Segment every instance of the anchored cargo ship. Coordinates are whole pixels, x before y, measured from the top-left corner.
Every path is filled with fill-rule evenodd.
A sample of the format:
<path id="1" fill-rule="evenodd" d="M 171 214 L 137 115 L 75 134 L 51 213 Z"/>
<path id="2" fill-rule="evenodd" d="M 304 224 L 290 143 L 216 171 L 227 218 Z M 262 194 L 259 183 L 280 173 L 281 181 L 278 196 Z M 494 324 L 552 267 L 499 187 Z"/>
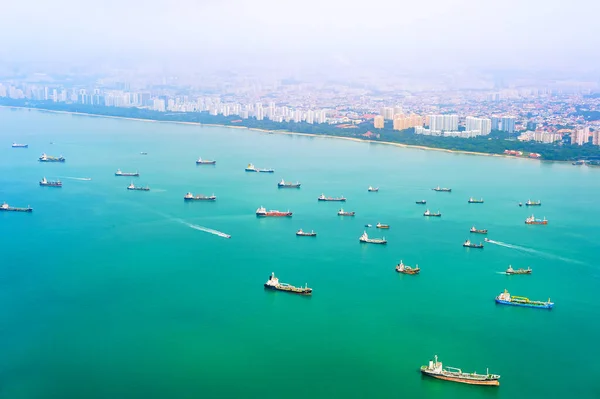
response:
<path id="1" fill-rule="evenodd" d="M 213 194 L 211 196 L 199 195 L 194 196 L 191 192 L 188 192 L 184 197 L 184 201 L 215 201 L 217 197 Z"/>
<path id="2" fill-rule="evenodd" d="M 256 211 L 256 216 L 259 217 L 291 217 L 293 213 L 289 211 L 285 212 L 280 211 L 276 210 L 271 210 L 267 211 L 264 207 L 260 206 Z"/>
<path id="3" fill-rule="evenodd" d="M 366 230 L 361 237 L 359 239 L 360 242 L 363 243 L 382 244 L 387 244 L 387 240 L 384 237 L 380 239 L 376 238 L 369 238 L 366 232 Z"/>
<path id="4" fill-rule="evenodd" d="M 312 295 L 312 288 L 309 288 L 306 283 L 305 287 L 296 287 L 286 283 L 280 283 L 277 277 L 276 278 L 273 272 L 264 286 L 266 289 L 282 291 L 292 293 L 303 295 Z"/>
<path id="5" fill-rule="evenodd" d="M 443 380 L 469 384 L 476 385 L 499 386 L 500 375 L 490 374 L 488 369 L 485 375 L 475 373 L 464 373 L 461 369 L 447 366 L 448 367 L 443 367 L 442 362 L 438 362 L 438 358 L 436 354 L 433 361 L 430 360 L 428 365 L 425 366 L 421 366 L 421 373 L 431 377 Z"/>
<path id="6" fill-rule="evenodd" d="M 342 196 L 343 197 L 325 197 L 324 194 L 322 194 L 318 197 L 318 201 L 330 201 L 345 202 L 346 200 L 346 198 Z"/>
<path id="7" fill-rule="evenodd" d="M 529 267 L 526 269 L 521 268 L 514 270 L 510 264 L 509 266 L 505 273 L 510 275 L 517 274 L 531 274 L 532 272 L 531 268 Z"/>
<path id="8" fill-rule="evenodd" d="M 12 148 L 28 148 L 28 144 L 23 144 L 13 143 L 12 146 Z"/>
<path id="9" fill-rule="evenodd" d="M 214 165 L 216 164 L 216 160 L 203 160 L 200 156 L 199 158 L 196 162 L 197 165 Z"/>
<path id="10" fill-rule="evenodd" d="M 379 188 L 377 187 L 375 188 L 371 186 L 369 186 L 368 189 L 369 192 L 378 192 L 379 190 Z"/>
<path id="11" fill-rule="evenodd" d="M 475 226 L 472 226 L 472 228 L 470 230 L 471 233 L 486 234 L 488 233 L 488 230 L 486 229 L 476 229 Z"/>
<path id="12" fill-rule="evenodd" d="M 41 162 L 65 162 L 65 158 L 62 155 L 58 157 L 50 156 L 46 155 L 48 154 L 43 153 L 39 158 L 38 160 Z"/>
<path id="13" fill-rule="evenodd" d="M 296 233 L 297 236 L 301 236 L 316 237 L 317 233 L 313 231 L 309 232 L 305 232 L 301 229 L 299 229 Z"/>
<path id="14" fill-rule="evenodd" d="M 400 273 L 412 275 L 417 274 L 421 271 L 417 264 L 415 268 L 414 268 L 404 265 L 402 259 L 399 264 L 396 267 L 396 271 Z"/>
<path id="15" fill-rule="evenodd" d="M 340 209 L 337 214 L 339 216 L 355 216 L 355 212 L 353 211 L 349 212 L 345 211 L 342 209 Z"/>
<path id="16" fill-rule="evenodd" d="M 251 162 L 245 169 L 245 171 L 250 172 L 269 173 L 274 173 L 274 170 L 272 169 L 264 169 L 256 168 Z"/>
<path id="17" fill-rule="evenodd" d="M 382 224 L 378 222 L 376 226 L 376 228 L 384 229 L 388 229 L 390 228 L 389 225 L 385 224 Z"/>
<path id="18" fill-rule="evenodd" d="M 478 200 L 479 199 L 475 199 L 472 197 L 470 197 L 468 201 L 468 203 L 484 203 L 484 200 L 482 198 Z"/>
<path id="19" fill-rule="evenodd" d="M 1 205 L 0 206 L 0 211 L 4 211 L 23 212 L 32 212 L 33 209 L 29 206 L 26 208 L 15 207 L 11 207 L 5 202 Z"/>
<path id="20" fill-rule="evenodd" d="M 301 187 L 301 183 L 297 182 L 295 183 L 289 182 L 285 182 L 285 180 L 283 178 L 278 184 L 278 188 L 299 188 Z"/>
<path id="21" fill-rule="evenodd" d="M 483 249 L 483 247 L 484 247 L 482 243 L 478 244 L 476 244 L 469 241 L 471 240 L 467 240 L 463 243 L 463 247 L 475 248 L 479 248 Z"/>
<path id="22" fill-rule="evenodd" d="M 436 186 L 438 187 L 432 189 L 433 191 L 440 192 L 450 192 L 452 191 L 451 188 L 440 188 L 440 186 Z"/>
<path id="23" fill-rule="evenodd" d="M 135 186 L 132 181 L 132 183 L 127 187 L 128 190 L 139 191 L 150 191 L 150 188 L 147 186 L 144 187 L 140 186 Z"/>
<path id="24" fill-rule="evenodd" d="M 532 301 L 525 297 L 515 296 L 511 296 L 505 288 L 504 292 L 499 295 L 495 298 L 496 303 L 506 305 L 546 309 L 553 309 L 554 303 L 550 302 L 550 297 L 547 302 L 537 301 Z"/>
<path id="25" fill-rule="evenodd" d="M 416 201 L 416 204 L 426 204 L 426 200 L 418 200 L 420 201 Z"/>
<path id="26" fill-rule="evenodd" d="M 119 169 L 117 169 L 116 173 L 115 171 L 115 176 L 121 176 L 134 177 L 138 177 L 140 176 L 138 172 L 123 172 Z"/>
<path id="27" fill-rule="evenodd" d="M 54 181 L 48 181 L 44 176 L 43 178 L 39 183 L 40 186 L 58 187 L 62 187 L 62 183 L 60 180 Z"/>
<path id="28" fill-rule="evenodd" d="M 524 204 L 527 206 L 541 206 L 541 201 L 531 201 L 530 199 Z"/>
<path id="29" fill-rule="evenodd" d="M 545 217 L 542 219 L 536 219 L 533 214 L 531 217 L 526 218 L 525 223 L 525 224 L 536 225 L 547 225 L 548 223 L 548 222 Z"/>
<path id="30" fill-rule="evenodd" d="M 423 216 L 430 217 L 441 217 L 441 213 L 439 211 L 436 213 L 430 212 L 428 208 L 424 213 Z"/>

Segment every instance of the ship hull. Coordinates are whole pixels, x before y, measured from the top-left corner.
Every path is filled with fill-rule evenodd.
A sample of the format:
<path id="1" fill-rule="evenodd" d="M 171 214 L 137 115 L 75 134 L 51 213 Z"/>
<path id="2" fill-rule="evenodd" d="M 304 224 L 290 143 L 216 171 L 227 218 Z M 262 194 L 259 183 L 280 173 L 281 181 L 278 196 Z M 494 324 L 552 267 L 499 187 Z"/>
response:
<path id="1" fill-rule="evenodd" d="M 44 160 L 40 159 L 39 162 L 51 162 L 64 163 L 65 161 L 66 160 L 52 159 L 48 159 Z"/>
<path id="2" fill-rule="evenodd" d="M 483 246 L 477 246 L 467 245 L 463 245 L 463 247 L 468 248 L 483 249 Z"/>
<path id="3" fill-rule="evenodd" d="M 12 148 L 28 148 L 28 145 L 12 145 Z"/>
<path id="4" fill-rule="evenodd" d="M 216 161 L 196 161 L 196 164 L 199 165 L 215 165 L 216 163 Z"/>
<path id="5" fill-rule="evenodd" d="M 32 212 L 33 209 L 31 208 L 0 208 L 0 211 L 11 212 Z"/>
<path id="6" fill-rule="evenodd" d="M 431 373 L 425 370 L 421 370 L 422 374 L 430 377 L 442 380 L 473 385 L 494 386 L 498 386 L 500 385 L 498 380 L 493 380 L 483 379 L 481 380 L 477 379 L 473 379 L 454 377 Z"/>
<path id="7" fill-rule="evenodd" d="M 488 233 L 487 230 L 470 230 L 471 233 L 480 234 L 486 234 Z"/>
<path id="8" fill-rule="evenodd" d="M 531 271 L 519 272 L 507 272 L 509 271 L 505 272 L 506 274 L 511 275 L 522 275 L 531 274 Z"/>
<path id="9" fill-rule="evenodd" d="M 287 185 L 282 185 L 278 184 L 278 188 L 300 188 L 301 186 L 300 184 L 296 185 L 295 184 L 289 185 L 285 184 Z"/>
<path id="10" fill-rule="evenodd" d="M 387 243 L 387 241 L 372 241 L 358 240 L 362 243 L 373 244 L 382 245 L 386 245 Z"/>
<path id="11" fill-rule="evenodd" d="M 139 174 L 135 173 L 130 174 L 128 173 L 123 173 L 121 174 L 115 173 L 115 176 L 124 177 L 139 177 Z"/>
<path id="12" fill-rule="evenodd" d="M 199 198 L 193 197 L 195 198 L 184 198 L 184 201 L 216 201 L 216 198 Z"/>
<path id="13" fill-rule="evenodd" d="M 541 206 L 541 204 L 527 204 L 527 203 L 524 205 L 529 206 Z"/>
<path id="14" fill-rule="evenodd" d="M 314 234 L 298 234 L 298 233 L 295 235 L 302 237 L 316 237 L 316 233 Z"/>
<path id="15" fill-rule="evenodd" d="M 547 221 L 541 221 L 539 222 L 525 222 L 525 224 L 530 225 L 546 225 L 548 224 Z"/>
<path id="16" fill-rule="evenodd" d="M 38 185 L 42 186 L 47 187 L 62 187 L 62 184 L 48 184 L 41 183 Z"/>
<path id="17" fill-rule="evenodd" d="M 309 290 L 302 290 L 298 291 L 285 289 L 280 288 L 264 283 L 264 288 L 268 290 L 284 292 L 292 294 L 307 296 L 313 295 L 312 294 L 312 290 L 308 291 Z"/>
<path id="18" fill-rule="evenodd" d="M 325 199 L 319 198 L 318 201 L 329 202 L 346 202 L 346 199 Z"/>
<path id="19" fill-rule="evenodd" d="M 519 303 L 511 302 L 503 300 L 496 298 L 495 301 L 498 304 L 513 306 L 524 307 L 542 309 L 552 309 L 554 305 L 552 304 L 536 305 L 523 303 Z"/>
<path id="20" fill-rule="evenodd" d="M 402 271 L 397 269 L 395 270 L 399 273 L 410 275 L 414 275 L 419 274 L 420 270 L 412 270 L 408 271 L 406 270 Z"/>
<path id="21" fill-rule="evenodd" d="M 292 213 L 273 214 L 268 213 L 264 214 L 258 214 L 255 216 L 264 218 L 265 217 L 292 217 Z"/>

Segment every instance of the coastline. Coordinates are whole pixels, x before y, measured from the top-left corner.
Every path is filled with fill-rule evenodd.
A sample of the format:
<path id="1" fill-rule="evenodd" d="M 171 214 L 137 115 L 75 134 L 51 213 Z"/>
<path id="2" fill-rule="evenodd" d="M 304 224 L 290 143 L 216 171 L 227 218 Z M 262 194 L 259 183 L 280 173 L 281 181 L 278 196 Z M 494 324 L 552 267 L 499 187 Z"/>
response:
<path id="1" fill-rule="evenodd" d="M 479 152 L 456 150 L 452 150 L 440 148 L 415 145 L 384 141 L 377 141 L 373 140 L 323 134 L 317 134 L 285 131 L 279 130 L 270 130 L 243 126 L 239 126 L 216 124 L 208 124 L 197 122 L 163 121 L 150 119 L 123 117 L 118 116 L 102 115 L 87 113 L 67 111 L 51 110 L 39 108 L 4 105 L 0 105 L 0 108 L 17 109 L 40 111 L 52 113 L 93 117 L 126 120 L 142 122 L 176 124 L 198 126 L 223 127 L 237 129 L 245 129 L 265 133 L 304 136 L 309 137 L 339 139 L 347 140 L 356 142 L 380 144 L 394 146 L 402 148 L 408 148 L 435 151 L 458 154 L 508 158 L 517 159 L 525 159 L 533 161 L 552 162 L 559 162 L 561 163 L 569 161 L 551 161 L 525 157 L 519 157 L 503 154 L 496 154 Z"/>

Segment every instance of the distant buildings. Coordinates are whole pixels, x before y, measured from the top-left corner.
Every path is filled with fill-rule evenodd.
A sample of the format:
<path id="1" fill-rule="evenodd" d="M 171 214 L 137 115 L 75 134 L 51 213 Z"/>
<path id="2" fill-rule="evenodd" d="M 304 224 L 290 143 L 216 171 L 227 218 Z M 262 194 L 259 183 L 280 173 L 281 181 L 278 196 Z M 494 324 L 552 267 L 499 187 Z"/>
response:
<path id="1" fill-rule="evenodd" d="M 592 144 L 595 145 L 599 146 L 600 144 L 600 129 L 599 131 L 598 129 L 594 131 L 592 135 Z"/>
<path id="2" fill-rule="evenodd" d="M 393 120 L 394 118 L 395 112 L 394 108 L 390 107 L 384 107 L 380 109 L 380 114 L 384 119 L 385 120 Z"/>
<path id="3" fill-rule="evenodd" d="M 374 128 L 379 129 L 383 129 L 385 124 L 385 121 L 383 116 L 379 115 L 374 117 Z"/>
<path id="4" fill-rule="evenodd" d="M 465 127 L 466 131 L 479 131 L 481 135 L 486 135 L 490 134 L 492 127 L 492 123 L 490 119 L 486 118 L 480 118 L 468 116 L 465 121 Z"/>
<path id="5" fill-rule="evenodd" d="M 414 127 L 423 127 L 423 119 L 421 116 L 414 114 L 409 115 L 405 115 L 400 113 L 401 114 L 395 114 L 393 121 L 393 130 L 403 130 Z"/>
<path id="6" fill-rule="evenodd" d="M 573 131 L 571 135 L 571 144 L 574 145 L 578 145 L 580 146 L 584 144 L 588 143 L 589 139 L 590 130 L 589 127 L 581 127 L 583 128 L 578 128 Z"/>
<path id="7" fill-rule="evenodd" d="M 429 115 L 429 126 L 430 130 L 435 131 L 458 131 L 458 115 L 451 114 L 453 115 Z"/>
<path id="8" fill-rule="evenodd" d="M 501 122 L 500 130 L 510 133 L 514 133 L 515 129 L 516 118 L 512 116 L 508 116 L 506 117 L 502 117 Z"/>
<path id="9" fill-rule="evenodd" d="M 532 141 L 549 144 L 557 142 L 562 140 L 563 135 L 559 133 L 553 133 L 541 131 L 527 131 L 519 135 L 518 140 L 521 141 Z"/>
<path id="10" fill-rule="evenodd" d="M 415 127 L 415 134 L 427 135 L 434 136 L 453 137 L 464 138 L 473 138 L 481 135 L 480 130 L 470 131 L 446 131 L 434 130 L 421 127 Z"/>

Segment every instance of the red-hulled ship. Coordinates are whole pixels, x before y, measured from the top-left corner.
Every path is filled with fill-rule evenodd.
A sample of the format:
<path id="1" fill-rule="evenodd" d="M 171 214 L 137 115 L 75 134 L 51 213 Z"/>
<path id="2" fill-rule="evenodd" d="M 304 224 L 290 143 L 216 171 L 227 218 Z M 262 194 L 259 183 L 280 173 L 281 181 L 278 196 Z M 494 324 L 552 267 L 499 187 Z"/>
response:
<path id="1" fill-rule="evenodd" d="M 260 206 L 256 211 L 256 216 L 261 217 L 291 217 L 293 213 L 289 211 L 285 212 L 280 211 L 276 210 L 271 210 L 267 211 L 265 207 Z"/>

